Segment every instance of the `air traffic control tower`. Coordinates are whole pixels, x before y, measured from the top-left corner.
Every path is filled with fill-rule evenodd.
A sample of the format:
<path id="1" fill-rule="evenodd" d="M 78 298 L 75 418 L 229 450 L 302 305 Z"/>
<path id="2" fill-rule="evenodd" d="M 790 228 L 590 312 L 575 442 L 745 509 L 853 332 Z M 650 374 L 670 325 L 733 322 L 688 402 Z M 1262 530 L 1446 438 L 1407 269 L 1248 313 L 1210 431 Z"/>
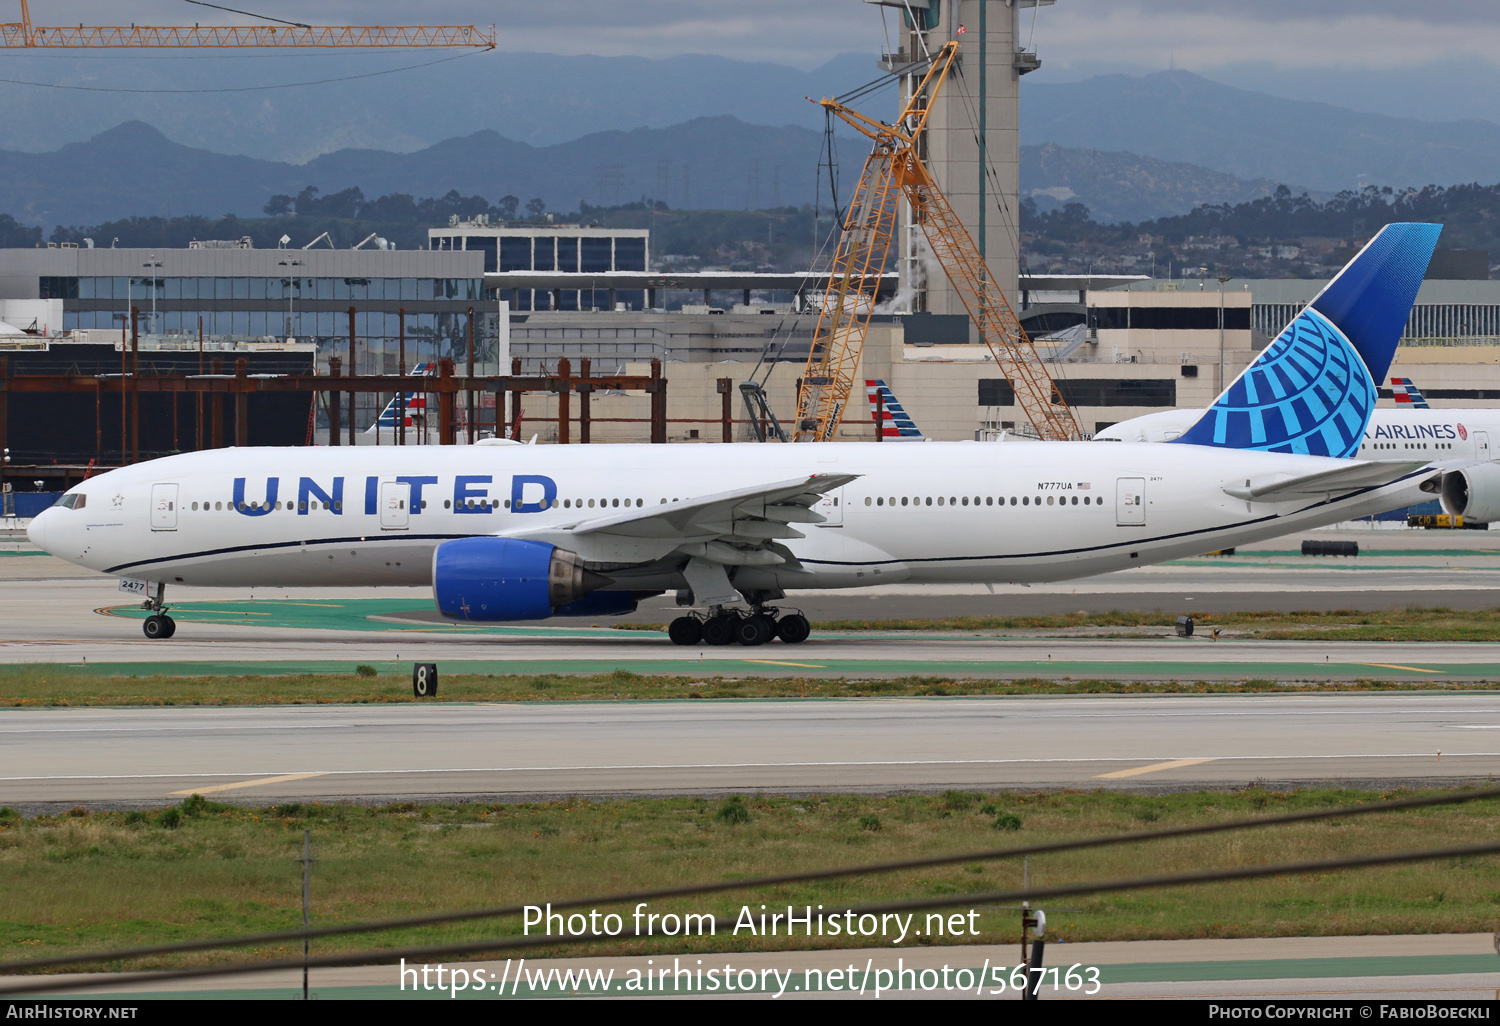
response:
<path id="1" fill-rule="evenodd" d="M 927 67 L 927 56 L 952 39 L 960 44 L 958 63 L 938 97 L 929 119 L 921 155 L 954 209 L 976 241 L 990 271 L 1017 310 L 1019 265 L 1019 85 L 1021 76 L 1041 65 L 1034 52 L 1022 49 L 1039 6 L 1050 6 L 1055 0 L 865 0 L 883 7 L 888 24 L 900 26 L 900 51 L 883 55 L 882 68 L 903 75 L 901 107 Z M 899 242 L 900 295 L 912 294 L 913 310 L 950 315 L 966 313 L 943 271 L 927 257 L 921 230 L 911 223 L 909 209 L 903 201 Z"/>

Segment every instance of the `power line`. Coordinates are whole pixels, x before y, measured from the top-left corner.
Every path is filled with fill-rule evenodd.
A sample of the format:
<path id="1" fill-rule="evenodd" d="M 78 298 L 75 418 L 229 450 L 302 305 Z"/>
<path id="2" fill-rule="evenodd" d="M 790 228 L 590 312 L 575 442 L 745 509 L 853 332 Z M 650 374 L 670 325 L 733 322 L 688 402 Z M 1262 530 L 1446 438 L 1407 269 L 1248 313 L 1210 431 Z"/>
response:
<path id="1" fill-rule="evenodd" d="M 267 21 L 275 22 L 301 28 L 311 28 L 312 26 L 305 24 L 257 14 L 206 2 L 202 0 L 186 0 L 188 3 L 238 14 Z"/>
<path id="2" fill-rule="evenodd" d="M 1334 870 L 1500 854 L 1500 841 L 1485 844 L 1283 864 L 1177 874 L 1043 888 L 1028 888 L 894 901 L 816 914 L 818 919 L 952 908 L 1136 890 L 1145 890 L 1288 875 L 1313 874 Z M 520 937 L 402 949 L 379 949 L 307 959 L 292 959 L 134 973 L 127 978 L 131 984 L 256 973 L 299 968 L 325 968 L 385 962 L 395 959 L 427 959 L 617 940 L 618 936 L 593 931 L 576 935 Z M 36 985 L 18 985 L 0 989 L 0 996 L 36 994 L 119 985 L 119 979 L 105 978 L 88 981 L 54 980 Z M 714 937 L 721 927 L 730 931 L 736 921 L 715 916 L 704 920 Z"/>
<path id="3" fill-rule="evenodd" d="M 424 68 L 469 56 L 482 51 L 472 50 L 424 63 L 362 74 L 301 82 L 254 86 L 199 89 L 140 89 L 46 83 L 0 78 L 0 83 L 77 91 L 136 94 L 221 94 L 296 88 L 364 79 Z"/>
<path id="4" fill-rule="evenodd" d="M 884 873 L 965 863 L 997 860 L 1251 829 L 1471 802 L 1500 797 L 1500 788 L 1339 808 L 1310 810 L 1269 817 L 1229 820 L 1218 823 L 1133 832 L 1020 847 L 980 851 L 834 869 L 756 877 L 635 892 L 551 901 L 552 909 L 600 906 Z M 303 938 L 304 931 L 299 930 L 141 947 L 74 956 L 55 956 L 48 959 L 0 962 L 0 973 L 26 972 L 87 963 L 266 943 Z M 308 935 L 315 938 L 507 916 L 521 913 L 526 905 L 509 905 L 484 909 L 426 915 L 317 929 Z"/>
<path id="5" fill-rule="evenodd" d="M 200 53 L 153 52 L 140 49 L 104 54 L 76 52 L 44 53 L 0 51 L 0 59 L 19 60 L 143 60 L 190 61 L 205 60 L 251 60 L 293 58 L 319 58 L 327 61 L 329 56 L 326 52 L 301 50 L 254 53 Z M 400 54 L 423 51 L 428 48 L 415 46 L 395 48 L 367 47 L 352 47 L 342 50 L 339 56 L 357 56 L 381 54 Z"/>

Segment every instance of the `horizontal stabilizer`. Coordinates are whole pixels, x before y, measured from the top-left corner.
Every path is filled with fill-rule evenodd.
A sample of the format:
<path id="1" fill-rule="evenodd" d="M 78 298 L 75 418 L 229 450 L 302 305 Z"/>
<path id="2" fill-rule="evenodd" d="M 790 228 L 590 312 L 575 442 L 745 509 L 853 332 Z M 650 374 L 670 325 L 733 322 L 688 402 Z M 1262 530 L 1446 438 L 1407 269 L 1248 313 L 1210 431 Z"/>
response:
<path id="1" fill-rule="evenodd" d="M 1430 465 L 1430 461 L 1361 461 L 1328 470 L 1300 476 L 1270 475 L 1246 480 L 1243 486 L 1226 486 L 1223 491 L 1236 498 L 1267 502 L 1290 501 L 1383 486 L 1400 480 Z"/>

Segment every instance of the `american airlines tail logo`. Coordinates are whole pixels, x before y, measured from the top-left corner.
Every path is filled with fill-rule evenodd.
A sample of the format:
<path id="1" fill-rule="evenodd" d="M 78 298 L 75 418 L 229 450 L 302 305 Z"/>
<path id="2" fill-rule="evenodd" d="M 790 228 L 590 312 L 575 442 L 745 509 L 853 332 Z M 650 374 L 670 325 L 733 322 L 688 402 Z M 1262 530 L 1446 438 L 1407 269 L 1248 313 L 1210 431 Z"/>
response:
<path id="1" fill-rule="evenodd" d="M 885 381 L 878 379 L 866 379 L 867 396 L 872 416 L 883 439 L 902 440 L 921 440 L 923 435 Z"/>
<path id="2" fill-rule="evenodd" d="M 1430 407 L 1421 393 L 1409 378 L 1393 377 L 1390 379 L 1392 387 L 1392 397 L 1397 404 L 1409 405 L 1421 409 L 1429 409 Z"/>

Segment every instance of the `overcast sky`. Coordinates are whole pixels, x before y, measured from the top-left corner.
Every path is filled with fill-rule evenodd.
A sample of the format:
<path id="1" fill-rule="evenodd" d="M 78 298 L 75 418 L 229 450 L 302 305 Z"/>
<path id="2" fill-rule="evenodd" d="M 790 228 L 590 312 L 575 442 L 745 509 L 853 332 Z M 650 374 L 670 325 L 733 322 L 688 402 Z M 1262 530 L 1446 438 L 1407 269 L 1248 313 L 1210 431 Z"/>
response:
<path id="1" fill-rule="evenodd" d="M 1049 57 L 1067 66 L 1088 62 L 1164 67 L 1170 62 L 1196 70 L 1253 61 L 1304 69 L 1311 61 L 1328 67 L 1405 68 L 1441 59 L 1475 59 L 1493 63 L 1500 51 L 1500 4 L 1492 0 L 1082 0 L 1061 0 L 1037 14 L 1037 40 Z M 681 53 L 706 53 L 811 66 L 838 53 L 874 49 L 883 41 L 879 10 L 858 0 L 494 0 L 428 0 L 420 4 L 390 0 L 230 0 L 225 4 L 267 16 L 318 23 L 400 24 L 415 21 L 497 25 L 504 49 L 658 57 Z M 135 23 L 243 22 L 249 19 L 177 0 L 36 0 L 31 6 L 38 23 L 117 23 L 125 15 Z M 8 18 L 17 0 L 0 0 Z"/>
<path id="2" fill-rule="evenodd" d="M 1471 115 L 1500 121 L 1500 116 L 1500 11 L 1495 0 L 1060 0 L 1036 12 L 1034 42 L 1044 66 L 1031 82 L 1060 81 L 1115 71 L 1142 73 L 1177 67 L 1248 88 L 1437 120 Z M 879 51 L 885 43 L 880 9 L 859 0 L 432 0 L 419 4 L 390 0 L 229 0 L 224 4 L 264 16 L 322 24 L 399 24 L 413 22 L 496 25 L 502 50 L 653 57 L 702 53 L 813 68 L 839 53 Z M 37 23 L 65 24 L 239 22 L 252 19 L 177 0 L 32 0 Z M 0 0 L 1 17 L 14 18 L 17 0 Z M 1023 35 L 1032 33 L 1033 14 L 1022 11 Z"/>

